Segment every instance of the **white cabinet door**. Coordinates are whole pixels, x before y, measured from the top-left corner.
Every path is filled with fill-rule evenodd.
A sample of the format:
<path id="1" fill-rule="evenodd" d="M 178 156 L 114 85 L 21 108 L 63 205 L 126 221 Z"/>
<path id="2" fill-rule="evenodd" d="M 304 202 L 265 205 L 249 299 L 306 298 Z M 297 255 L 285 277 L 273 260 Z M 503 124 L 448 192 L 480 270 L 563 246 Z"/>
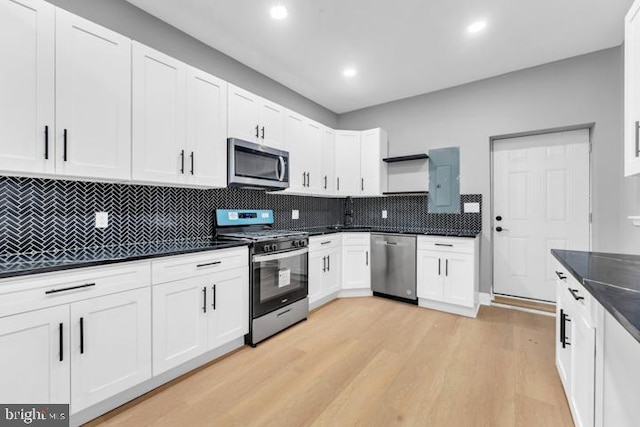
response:
<path id="1" fill-rule="evenodd" d="M 335 193 L 336 185 L 336 152 L 335 148 L 336 140 L 335 142 L 336 135 L 334 130 L 326 127 L 323 130 L 321 156 L 321 180 L 322 194 L 331 195 Z"/>
<path id="2" fill-rule="evenodd" d="M 361 182 L 360 159 L 360 132 L 348 131 L 336 131 L 336 193 L 339 195 L 356 195 L 360 194 Z"/>
<path id="3" fill-rule="evenodd" d="M 183 183 L 188 160 L 185 152 L 186 118 L 186 65 L 170 57 L 138 43 L 133 43 L 133 180 L 166 183 Z"/>
<path id="4" fill-rule="evenodd" d="M 342 251 L 343 253 L 343 260 L 342 265 L 345 266 L 343 272 L 342 289 L 371 289 L 370 267 L 369 260 L 370 260 L 369 245 L 344 246 Z"/>
<path id="5" fill-rule="evenodd" d="M 144 381 L 151 377 L 151 305 L 150 288 L 143 288 L 78 302 L 71 304 L 71 347 L 72 351 L 71 376 L 71 412 L 75 413 Z"/>
<path id="6" fill-rule="evenodd" d="M 260 98 L 259 107 L 259 122 L 260 128 L 259 137 L 259 141 L 265 145 L 275 148 L 281 149 L 285 146 L 284 135 L 284 126 L 286 114 L 286 109 L 277 104 L 271 102 L 264 99 Z"/>
<path id="7" fill-rule="evenodd" d="M 383 148 L 386 149 L 386 133 L 379 128 L 374 130 L 363 131 L 361 137 L 361 185 L 360 189 L 362 194 L 371 196 L 380 195 L 386 190 L 386 164 L 381 159 L 386 156 L 386 152 L 382 152 Z"/>
<path id="8" fill-rule="evenodd" d="M 188 183 L 200 186 L 215 187 L 226 187 L 227 181 L 227 82 L 189 66 L 187 81 L 187 171 Z"/>
<path id="9" fill-rule="evenodd" d="M 129 180 L 131 176 L 131 40 L 112 31 L 60 9 L 56 9 L 56 159 L 56 174 L 69 176 Z"/>
<path id="10" fill-rule="evenodd" d="M 321 175 L 322 143 L 323 145 L 323 126 L 310 120 L 307 120 L 305 125 L 304 150 L 304 161 L 306 165 L 307 177 L 307 190 L 313 194 L 320 194 L 323 190 L 324 181 Z"/>
<path id="11" fill-rule="evenodd" d="M 307 176 L 306 163 L 306 156 L 304 144 L 305 132 L 305 119 L 301 116 L 288 110 L 285 121 L 285 133 L 286 149 L 289 153 L 289 182 L 290 184 L 289 191 L 301 193 L 306 191 Z"/>
<path id="12" fill-rule="evenodd" d="M 323 285 L 325 294 L 330 294 L 338 291 L 341 287 L 342 260 L 340 247 L 326 251 L 326 263 L 327 261 L 325 277 L 324 276 Z"/>
<path id="13" fill-rule="evenodd" d="M 463 254 L 447 253 L 441 263 L 445 263 L 441 267 L 441 271 L 444 276 L 444 300 L 450 303 L 462 306 L 473 307 L 475 303 L 474 268 L 473 255 Z"/>
<path id="14" fill-rule="evenodd" d="M 2 384 L 0 388 L 0 400 L 3 404 L 48 403 L 69 403 L 70 391 L 69 379 L 70 373 L 69 332 L 69 306 L 65 305 L 7 317 L 0 318 L 0 376 Z"/>
<path id="15" fill-rule="evenodd" d="M 556 294 L 557 301 L 556 310 L 556 366 L 567 397 L 571 395 L 571 348 L 570 346 L 572 341 L 571 336 L 571 305 L 567 300 L 567 288 L 561 284 L 558 284 Z"/>
<path id="16" fill-rule="evenodd" d="M 260 128 L 259 124 L 260 120 L 260 97 L 236 86 L 228 84 L 228 134 L 229 138 L 236 138 L 247 141 L 254 142 L 258 142 L 260 133 Z"/>
<path id="17" fill-rule="evenodd" d="M 640 174 L 640 73 L 640 1 L 636 1 L 629 10 L 625 18 L 625 41 L 624 45 L 625 83 L 624 91 L 625 101 L 625 130 L 624 134 L 625 146 L 625 176 L 630 176 Z"/>
<path id="18" fill-rule="evenodd" d="M 437 301 L 444 301 L 443 272 L 443 265 L 444 261 L 441 254 L 437 252 L 421 250 L 417 252 L 417 297 Z"/>
<path id="19" fill-rule="evenodd" d="M 327 251 L 309 251 L 309 266 L 308 289 L 309 303 L 312 304 L 321 299 L 325 293 L 324 285 L 325 281 L 327 257 Z"/>
<path id="20" fill-rule="evenodd" d="M 0 133 L 0 171 L 50 174 L 54 173 L 55 161 L 54 139 L 55 135 L 54 120 L 54 39 L 55 7 L 41 0 L 0 0 L 0 37 L 3 41 L 0 45 L 0 56 L 3 60 L 3 65 L 0 69 Z"/>
<path id="21" fill-rule="evenodd" d="M 575 424 L 579 427 L 592 427 L 594 423 L 595 372 L 595 331 L 583 317 L 582 315 L 576 314 L 571 319 L 572 340 L 571 345 L 571 380 L 572 378 L 570 401 L 573 411 Z"/>
<path id="22" fill-rule="evenodd" d="M 249 323 L 249 287 L 248 268 L 243 267 L 214 274 L 209 276 L 211 293 L 211 313 L 209 319 L 209 347 L 214 349 L 248 333 Z"/>
<path id="23" fill-rule="evenodd" d="M 183 363 L 205 352 L 208 347 L 208 339 L 207 335 L 209 306 L 207 302 L 207 295 L 210 282 L 207 275 L 153 286 L 153 374 L 157 375 Z"/>

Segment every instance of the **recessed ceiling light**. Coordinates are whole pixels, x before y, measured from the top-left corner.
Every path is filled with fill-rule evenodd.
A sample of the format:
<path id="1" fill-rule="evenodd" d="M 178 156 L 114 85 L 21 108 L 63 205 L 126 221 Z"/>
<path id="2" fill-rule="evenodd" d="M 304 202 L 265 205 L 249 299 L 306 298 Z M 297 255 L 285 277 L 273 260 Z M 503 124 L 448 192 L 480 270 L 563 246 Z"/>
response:
<path id="1" fill-rule="evenodd" d="M 476 33 L 481 31 L 484 30 L 487 25 L 486 21 L 478 21 L 468 26 L 467 31 L 470 33 Z"/>
<path id="2" fill-rule="evenodd" d="M 271 9 L 271 17 L 274 19 L 281 20 L 287 17 L 288 13 L 286 7 L 280 4 L 275 4 Z"/>
<path id="3" fill-rule="evenodd" d="M 357 70 L 353 68 L 347 68 L 343 71 L 343 75 L 347 77 L 352 77 L 356 75 L 357 74 Z"/>

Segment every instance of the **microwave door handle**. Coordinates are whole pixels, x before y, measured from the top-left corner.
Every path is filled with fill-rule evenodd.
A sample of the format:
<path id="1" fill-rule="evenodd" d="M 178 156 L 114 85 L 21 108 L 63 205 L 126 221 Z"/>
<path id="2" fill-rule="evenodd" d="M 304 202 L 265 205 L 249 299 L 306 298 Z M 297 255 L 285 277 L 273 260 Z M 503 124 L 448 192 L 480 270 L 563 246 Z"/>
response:
<path id="1" fill-rule="evenodd" d="M 280 155 L 278 158 L 278 180 L 283 183 L 285 176 L 285 168 L 286 166 L 284 158 Z"/>

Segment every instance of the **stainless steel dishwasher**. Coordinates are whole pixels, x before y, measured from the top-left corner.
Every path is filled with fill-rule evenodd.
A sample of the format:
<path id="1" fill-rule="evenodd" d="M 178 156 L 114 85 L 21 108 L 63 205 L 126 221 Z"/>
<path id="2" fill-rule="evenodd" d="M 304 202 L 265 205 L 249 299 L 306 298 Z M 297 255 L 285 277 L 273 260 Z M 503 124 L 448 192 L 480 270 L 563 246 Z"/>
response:
<path id="1" fill-rule="evenodd" d="M 397 298 L 417 304 L 416 287 L 416 235 L 381 233 L 371 233 L 371 277 L 372 289 L 375 295 Z"/>

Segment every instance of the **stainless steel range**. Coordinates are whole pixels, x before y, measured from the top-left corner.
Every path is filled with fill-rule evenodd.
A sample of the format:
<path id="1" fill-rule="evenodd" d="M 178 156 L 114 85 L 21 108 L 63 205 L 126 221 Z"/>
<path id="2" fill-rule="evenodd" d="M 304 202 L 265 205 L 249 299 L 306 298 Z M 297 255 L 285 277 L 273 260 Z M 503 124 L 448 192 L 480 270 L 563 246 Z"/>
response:
<path id="1" fill-rule="evenodd" d="M 308 315 L 308 234 L 303 232 L 272 229 L 274 220 L 272 210 L 221 210 L 216 210 L 216 235 L 218 239 L 244 240 L 250 243 L 251 270 L 250 275 L 251 288 L 250 323 L 249 333 L 245 338 L 246 343 L 254 346 L 261 341 L 294 324 L 307 319 Z"/>

